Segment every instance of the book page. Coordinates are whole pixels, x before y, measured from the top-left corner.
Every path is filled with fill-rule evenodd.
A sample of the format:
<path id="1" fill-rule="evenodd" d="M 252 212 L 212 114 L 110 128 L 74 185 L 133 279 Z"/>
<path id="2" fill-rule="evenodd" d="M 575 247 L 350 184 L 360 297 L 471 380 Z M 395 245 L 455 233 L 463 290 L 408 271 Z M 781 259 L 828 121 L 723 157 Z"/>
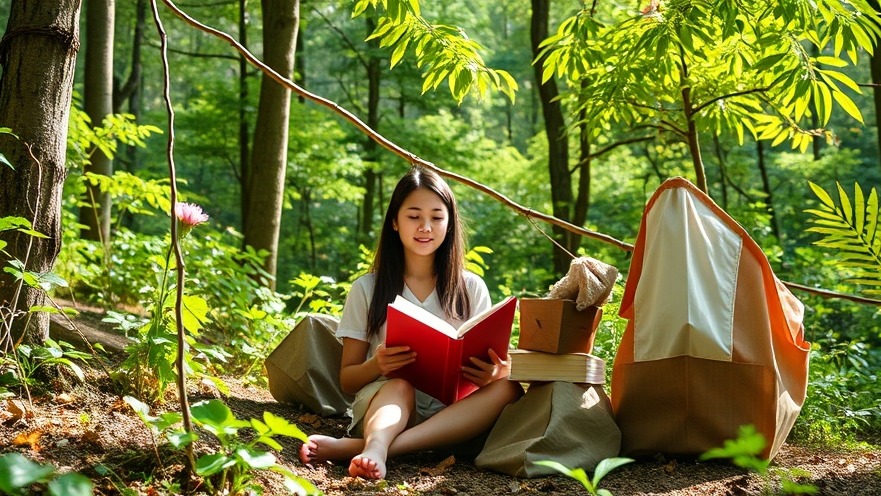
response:
<path id="1" fill-rule="evenodd" d="M 457 331 L 452 337 L 456 338 L 460 338 L 480 322 L 506 305 L 511 300 L 515 298 L 513 296 L 509 296 L 486 310 L 474 316 L 462 324 Z"/>
<path id="2" fill-rule="evenodd" d="M 398 295 L 392 305 L 400 311 L 429 326 L 447 336 L 454 339 L 458 339 L 459 335 L 454 327 L 447 322 L 421 307 Z"/>

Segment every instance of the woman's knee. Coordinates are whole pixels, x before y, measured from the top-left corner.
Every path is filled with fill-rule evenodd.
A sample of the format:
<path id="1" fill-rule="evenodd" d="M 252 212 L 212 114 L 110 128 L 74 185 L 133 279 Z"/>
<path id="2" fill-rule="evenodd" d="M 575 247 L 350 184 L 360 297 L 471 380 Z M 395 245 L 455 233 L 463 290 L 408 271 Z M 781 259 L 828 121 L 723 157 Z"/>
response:
<path id="1" fill-rule="evenodd" d="M 406 400 L 411 404 L 415 404 L 415 399 L 416 391 L 410 383 L 405 380 L 395 378 L 397 379 L 390 379 L 384 383 L 380 390 L 381 394 L 389 394 Z"/>
<path id="2" fill-rule="evenodd" d="M 515 401 L 521 397 L 524 392 L 522 387 L 519 382 L 504 379 L 500 379 L 486 386 L 490 391 L 494 399 L 501 405 L 506 405 Z"/>

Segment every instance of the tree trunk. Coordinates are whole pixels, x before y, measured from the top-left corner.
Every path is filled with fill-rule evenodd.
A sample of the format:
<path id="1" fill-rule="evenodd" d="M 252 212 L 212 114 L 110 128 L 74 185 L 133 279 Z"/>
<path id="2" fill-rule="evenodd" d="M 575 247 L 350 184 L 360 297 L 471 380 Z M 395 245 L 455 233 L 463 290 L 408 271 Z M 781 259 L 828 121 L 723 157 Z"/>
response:
<path id="1" fill-rule="evenodd" d="M 765 161 L 763 141 L 759 140 L 757 144 L 758 165 L 763 185 L 763 190 L 765 194 L 767 207 L 770 217 L 771 229 L 779 244 L 783 247 L 783 243 L 780 234 L 779 226 L 774 206 L 773 197 Z"/>
<path id="2" fill-rule="evenodd" d="M 590 198 L 591 170 L 592 157 L 590 147 L 590 128 L 586 122 L 586 109 L 582 109 L 579 113 L 579 150 L 578 173 L 578 186 L 572 223 L 581 226 L 585 224 L 589 210 Z M 580 237 L 574 236 L 573 245 L 569 247 L 570 253 L 575 253 L 580 245 Z M 581 85 L 581 91 L 587 91 L 588 89 L 586 80 L 582 80 Z"/>
<path id="3" fill-rule="evenodd" d="M 879 154 L 879 164 L 881 164 L 881 50 L 877 49 L 873 53 L 870 60 L 871 75 L 873 86 L 872 90 L 873 94 L 873 100 L 875 115 L 875 124 L 877 139 L 877 143 Z M 869 5 L 877 12 L 881 15 L 881 5 L 878 0 L 869 0 Z"/>
<path id="4" fill-rule="evenodd" d="M 263 74 L 255 130 L 248 190 L 247 218 L 243 219 L 244 229 L 244 244 L 258 250 L 267 250 L 268 254 L 264 264 L 265 271 L 275 277 L 277 265 L 277 252 L 285 182 L 291 91 Z M 300 17 L 300 0 L 262 0 L 264 61 L 278 73 L 288 76 L 293 74 L 295 55 L 295 46 Z M 275 278 L 269 282 L 270 288 L 275 288 Z"/>
<path id="5" fill-rule="evenodd" d="M 19 216 L 33 221 L 34 229 L 48 235 L 44 240 L 11 231 L 0 232 L 0 239 L 9 243 L 4 252 L 0 250 L 0 267 L 6 268 L 11 259 L 26 262 L 26 270 L 42 273 L 51 271 L 61 244 L 61 203 L 63 183 L 66 175 L 65 160 L 67 132 L 79 35 L 80 0 L 58 0 L 39 2 L 27 0 L 12 0 L 9 19 L 0 49 L 0 64 L 3 68 L 0 80 L 0 127 L 10 127 L 21 141 L 6 135 L 0 136 L 0 150 L 15 168 L 0 164 L 0 216 Z M 13 308 L 23 310 L 46 303 L 44 291 L 25 286 L 15 300 L 17 282 L 0 269 L 0 310 L 5 324 L 9 323 L 8 312 Z M 15 341 L 22 337 L 29 342 L 42 342 L 48 335 L 49 315 L 39 311 L 30 318 L 12 319 L 11 336 Z M 10 331 L 4 325 L 0 340 Z"/>
<path id="6" fill-rule="evenodd" d="M 541 84 L 544 62 L 544 58 L 540 58 L 533 64 L 534 74 L 542 109 L 548 146 L 548 164 L 551 186 L 552 210 L 554 216 L 560 219 L 569 221 L 572 202 L 571 176 L 568 166 L 568 141 L 561 103 L 557 98 L 559 94 L 555 80 L 552 78 Z M 540 43 L 548 37 L 550 0 L 531 0 L 532 6 L 531 31 L 531 44 L 534 57 L 538 57 Z M 567 272 L 572 257 L 562 249 L 554 245 L 553 259 L 555 273 L 563 274 Z M 566 249 L 572 245 L 576 236 L 555 225 L 553 231 L 555 240 Z"/>
<path id="7" fill-rule="evenodd" d="M 368 138 L 365 143 L 365 160 L 367 164 L 364 173 L 364 179 L 365 191 L 359 233 L 359 241 L 364 244 L 368 244 L 373 227 L 373 219 L 376 202 L 376 191 L 378 180 L 378 176 L 376 168 L 378 145 L 373 139 Z M 374 54 L 374 50 L 369 50 L 366 69 L 368 85 L 367 120 L 367 126 L 374 130 L 378 130 L 379 120 L 380 87 L 381 75 L 380 58 Z M 372 33 L 376 26 L 373 18 L 366 16 L 367 34 Z M 374 40 L 370 42 L 373 48 L 378 43 Z"/>
<path id="8" fill-rule="evenodd" d="M 86 8 L 87 12 L 85 58 L 84 106 L 93 127 L 102 127 L 105 117 L 113 113 L 113 53 L 115 14 L 115 0 L 89 0 Z M 110 237 L 111 200 L 108 193 L 102 193 L 98 187 L 87 182 L 85 202 L 91 206 L 80 208 L 79 222 L 85 226 L 80 235 L 84 238 L 109 243 Z M 96 149 L 90 157 L 90 163 L 85 164 L 84 171 L 109 176 L 113 174 L 113 160 L 100 150 Z"/>
<path id="9" fill-rule="evenodd" d="M 248 72 L 249 63 L 243 54 L 239 54 L 239 107 L 238 111 L 239 125 L 239 168 L 240 204 L 240 211 L 243 232 L 248 213 L 248 207 L 250 203 L 249 193 L 250 189 L 249 180 L 251 175 L 250 170 L 250 156 L 249 141 L 250 137 L 247 110 L 249 105 Z M 239 0 L 239 41 L 243 47 L 247 47 L 247 0 Z"/>

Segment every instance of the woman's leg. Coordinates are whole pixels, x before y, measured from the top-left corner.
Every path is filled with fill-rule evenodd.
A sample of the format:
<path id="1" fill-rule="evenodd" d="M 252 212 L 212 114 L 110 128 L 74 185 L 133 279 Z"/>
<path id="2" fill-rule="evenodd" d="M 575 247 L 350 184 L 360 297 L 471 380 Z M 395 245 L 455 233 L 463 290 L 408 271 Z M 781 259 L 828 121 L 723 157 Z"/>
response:
<path id="1" fill-rule="evenodd" d="M 521 386 L 515 381 L 499 380 L 474 393 L 466 398 L 442 410 L 424 422 L 400 433 L 388 447 L 387 458 L 467 441 L 489 429 L 498 417 L 505 406 L 517 400 L 523 393 Z M 328 436 L 314 435 L 309 437 L 309 441 L 302 446 L 300 459 L 304 463 L 349 459 L 365 451 L 365 442 L 363 438 L 333 438 Z"/>
<path id="2" fill-rule="evenodd" d="M 459 443 L 469 440 L 489 429 L 498 418 L 505 406 L 517 400 L 524 392 L 518 382 L 500 379 L 482 388 L 463 399 L 447 407 L 420 424 L 401 432 L 390 446 L 388 452 L 391 457 Z"/>
<path id="3" fill-rule="evenodd" d="M 402 431 L 407 427 L 411 414 L 415 408 L 415 389 L 406 381 L 399 379 L 392 379 L 382 386 L 371 401 L 364 419 L 363 429 L 364 435 L 364 448 L 362 452 L 352 458 L 349 468 L 350 475 L 373 479 L 383 479 L 387 470 L 385 463 L 389 453 L 389 448 Z"/>

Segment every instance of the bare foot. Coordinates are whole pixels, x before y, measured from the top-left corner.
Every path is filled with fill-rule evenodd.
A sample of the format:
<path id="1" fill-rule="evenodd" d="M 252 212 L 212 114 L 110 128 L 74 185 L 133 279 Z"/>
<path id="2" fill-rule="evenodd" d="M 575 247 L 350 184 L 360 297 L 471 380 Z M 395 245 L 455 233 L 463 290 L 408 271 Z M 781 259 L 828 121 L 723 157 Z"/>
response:
<path id="1" fill-rule="evenodd" d="M 360 477 L 370 479 L 383 479 L 386 474 L 386 470 L 385 461 L 383 456 L 376 456 L 380 453 L 373 453 L 366 451 L 352 459 L 349 468 L 349 475 L 353 477 Z"/>
<path id="2" fill-rule="evenodd" d="M 308 439 L 301 447 L 299 453 L 299 458 L 301 462 L 305 464 L 328 461 L 329 460 L 342 460 L 349 459 L 360 453 L 364 448 L 364 443 L 363 439 L 355 438 L 337 438 L 321 435 L 311 435 Z"/>

